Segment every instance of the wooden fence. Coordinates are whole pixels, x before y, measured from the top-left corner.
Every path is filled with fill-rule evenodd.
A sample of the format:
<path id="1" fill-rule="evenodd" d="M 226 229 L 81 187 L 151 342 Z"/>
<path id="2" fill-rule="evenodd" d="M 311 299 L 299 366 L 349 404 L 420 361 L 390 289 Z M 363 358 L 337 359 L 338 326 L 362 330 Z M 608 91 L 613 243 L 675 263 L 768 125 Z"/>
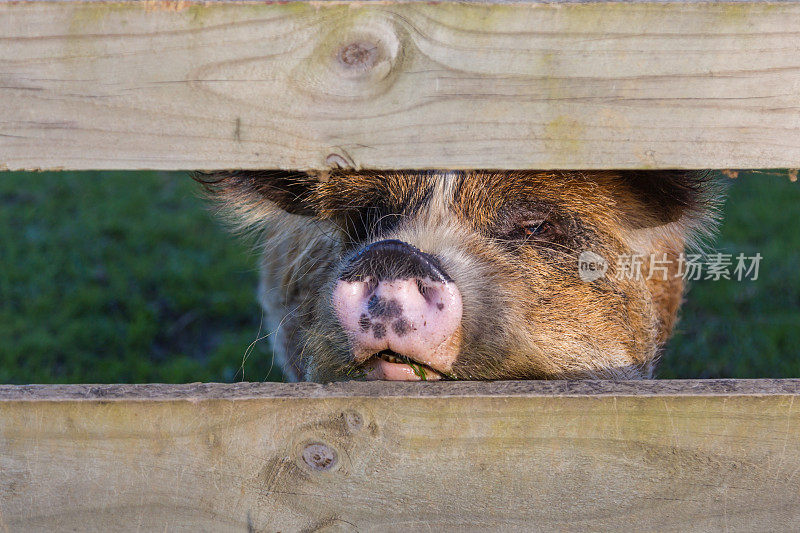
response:
<path id="1" fill-rule="evenodd" d="M 711 531 L 716 530 L 791 531 L 800 523 L 800 401 L 800 380 L 700 380 L 696 381 L 570 382 L 273 384 L 0 386 L 0 487 L 2 526 L 12 530 L 346 531 L 583 530 Z"/>
<path id="2" fill-rule="evenodd" d="M 0 167 L 11 169 L 113 169 L 327 168 L 333 164 L 377 168 L 800 168 L 800 2 L 488 2 L 342 1 L 338 2 L 51 1 L 0 1 Z M 760 531 L 796 530 L 800 521 L 800 416 L 795 406 L 800 380 L 712 381 L 279 384 L 0 386 L 0 530 L 372 531 L 555 530 Z"/>
<path id="3" fill-rule="evenodd" d="M 248 2 L 133 1 L 116 2 L 68 1 L 0 2 L 0 165 L 13 169 L 50 168 L 107 169 L 327 168 L 331 163 L 372 168 L 772 168 L 800 166 L 800 1 L 778 2 L 473 2 L 324 1 Z"/>

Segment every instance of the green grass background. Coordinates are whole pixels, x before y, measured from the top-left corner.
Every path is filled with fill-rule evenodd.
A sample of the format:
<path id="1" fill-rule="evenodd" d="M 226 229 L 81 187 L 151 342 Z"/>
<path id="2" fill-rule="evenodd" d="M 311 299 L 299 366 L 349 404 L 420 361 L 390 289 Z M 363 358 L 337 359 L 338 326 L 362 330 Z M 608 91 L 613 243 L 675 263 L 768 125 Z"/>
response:
<path id="1" fill-rule="evenodd" d="M 0 383 L 255 381 L 282 379 L 272 364 L 268 339 L 258 341 L 260 313 L 255 297 L 257 259 L 243 241 L 231 237 L 199 196 L 198 187 L 184 173 L 120 172 L 0 173 Z M 691 286 L 677 331 L 660 365 L 659 377 L 800 377 L 800 233 L 796 219 L 796 206 L 800 205 L 800 186 L 779 175 L 755 175 L 748 172 L 733 181 L 716 250 L 732 253 L 763 254 L 758 281 L 697 281 Z"/>

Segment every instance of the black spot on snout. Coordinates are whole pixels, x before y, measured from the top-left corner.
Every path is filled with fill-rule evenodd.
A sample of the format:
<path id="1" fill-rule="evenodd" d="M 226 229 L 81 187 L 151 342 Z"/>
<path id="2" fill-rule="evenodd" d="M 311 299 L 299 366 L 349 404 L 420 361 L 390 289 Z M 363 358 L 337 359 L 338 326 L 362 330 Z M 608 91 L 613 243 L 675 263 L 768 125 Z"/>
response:
<path id="1" fill-rule="evenodd" d="M 401 318 L 393 322 L 392 327 L 393 331 L 400 337 L 404 336 L 408 331 L 410 329 L 410 325 L 406 319 Z"/>
<path id="2" fill-rule="evenodd" d="M 382 323 L 374 323 L 372 327 L 373 329 L 373 334 L 376 339 L 381 339 L 385 336 L 386 332 L 386 328 L 384 324 Z"/>
<path id="3" fill-rule="evenodd" d="M 396 318 L 402 315 L 402 306 L 394 299 L 389 299 L 381 298 L 374 294 L 368 301 L 367 308 L 369 312 L 373 317 L 382 318 Z"/>
<path id="4" fill-rule="evenodd" d="M 359 319 L 359 324 L 361 331 L 366 331 L 370 329 L 371 325 L 371 321 L 368 315 L 366 314 L 362 314 Z"/>

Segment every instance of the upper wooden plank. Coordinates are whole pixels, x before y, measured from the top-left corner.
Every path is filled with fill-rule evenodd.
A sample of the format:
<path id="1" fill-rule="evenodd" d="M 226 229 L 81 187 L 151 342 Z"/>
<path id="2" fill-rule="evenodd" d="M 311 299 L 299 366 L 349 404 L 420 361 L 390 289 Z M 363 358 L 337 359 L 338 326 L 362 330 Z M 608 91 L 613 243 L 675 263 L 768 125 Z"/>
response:
<path id="1" fill-rule="evenodd" d="M 167 384 L 61 385 L 0 385 L 0 401 L 18 401 L 131 400 L 135 401 L 204 400 L 217 400 L 283 398 L 313 399 L 340 398 L 430 398 L 531 397 L 684 396 L 739 396 L 800 395 L 800 379 L 703 379 L 697 380 L 648 380 L 626 381 L 590 380 L 573 381 L 555 380 L 551 381 L 537 380 L 520 381 L 468 382 L 463 381 L 418 383 L 404 382 L 348 382 L 324 384 L 312 383 L 281 383 L 247 382 L 229 384 L 217 383 Z"/>
<path id="2" fill-rule="evenodd" d="M 325 168 L 332 164 L 379 168 L 776 168 L 800 165 L 800 2 L 463 3 L 378 2 L 196 3 L 173 1 L 0 3 L 0 167 L 98 169 Z"/>

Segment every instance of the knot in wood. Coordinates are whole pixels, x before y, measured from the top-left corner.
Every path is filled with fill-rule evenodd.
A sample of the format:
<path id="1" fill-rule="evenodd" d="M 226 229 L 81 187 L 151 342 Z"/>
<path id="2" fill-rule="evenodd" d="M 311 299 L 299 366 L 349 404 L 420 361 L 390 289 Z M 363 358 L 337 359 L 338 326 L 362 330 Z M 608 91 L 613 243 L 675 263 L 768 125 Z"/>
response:
<path id="1" fill-rule="evenodd" d="M 349 410 L 344 412 L 343 416 L 345 421 L 346 426 L 348 431 L 352 433 L 356 433 L 360 431 L 363 427 L 363 418 L 357 411 L 353 410 Z"/>
<path id="2" fill-rule="evenodd" d="M 376 64 L 379 54 L 379 47 L 375 43 L 364 41 L 357 41 L 344 46 L 339 52 L 338 57 L 339 61 L 345 68 L 357 70 L 369 70 Z"/>
<path id="3" fill-rule="evenodd" d="M 350 162 L 343 156 L 339 154 L 335 153 L 330 153 L 327 157 L 325 161 L 327 166 L 331 168 L 352 168 L 353 166 L 352 162 Z"/>
<path id="4" fill-rule="evenodd" d="M 329 470 L 335 466 L 338 458 L 335 450 L 327 445 L 320 443 L 313 443 L 306 446 L 303 450 L 301 455 L 303 460 L 312 470 L 323 471 Z"/>

